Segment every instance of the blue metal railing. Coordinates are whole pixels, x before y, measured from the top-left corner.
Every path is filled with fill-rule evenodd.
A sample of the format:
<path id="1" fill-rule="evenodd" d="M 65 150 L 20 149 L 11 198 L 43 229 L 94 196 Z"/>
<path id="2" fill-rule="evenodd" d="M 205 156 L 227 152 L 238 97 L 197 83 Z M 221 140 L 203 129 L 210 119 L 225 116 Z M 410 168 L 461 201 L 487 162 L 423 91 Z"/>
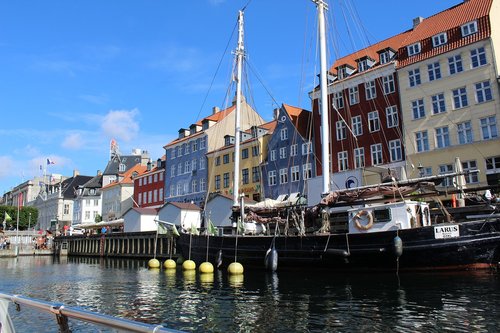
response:
<path id="1" fill-rule="evenodd" d="M 54 314 L 61 333 L 71 332 L 69 326 L 68 319 L 73 319 L 87 322 L 93 324 L 128 332 L 182 332 L 177 330 L 169 329 L 161 325 L 153 325 L 115 317 L 84 310 L 76 307 L 67 307 L 63 304 L 56 303 L 52 303 L 22 296 L 0 293 L 0 327 L 7 331 L 15 332 L 13 325 L 8 313 L 1 314 L 2 310 L 7 311 L 7 306 L 2 306 L 2 303 L 12 302 L 20 312 L 21 305 L 36 309 L 37 310 L 51 314 Z"/>

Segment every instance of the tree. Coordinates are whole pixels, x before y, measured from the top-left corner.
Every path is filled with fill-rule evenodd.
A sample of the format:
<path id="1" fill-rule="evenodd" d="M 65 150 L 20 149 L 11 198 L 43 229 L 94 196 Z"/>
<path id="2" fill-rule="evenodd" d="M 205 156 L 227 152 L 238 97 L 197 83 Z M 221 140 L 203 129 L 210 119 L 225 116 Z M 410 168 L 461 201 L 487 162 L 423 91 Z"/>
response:
<path id="1" fill-rule="evenodd" d="M 28 229 L 28 226 L 32 227 L 37 224 L 38 216 L 38 209 L 33 207 L 24 206 L 20 208 L 19 213 L 19 230 L 24 230 Z M 0 223 L 4 222 L 6 212 L 11 218 L 11 221 L 7 222 L 6 223 L 8 229 L 17 227 L 17 218 L 18 208 L 15 206 L 0 206 Z"/>

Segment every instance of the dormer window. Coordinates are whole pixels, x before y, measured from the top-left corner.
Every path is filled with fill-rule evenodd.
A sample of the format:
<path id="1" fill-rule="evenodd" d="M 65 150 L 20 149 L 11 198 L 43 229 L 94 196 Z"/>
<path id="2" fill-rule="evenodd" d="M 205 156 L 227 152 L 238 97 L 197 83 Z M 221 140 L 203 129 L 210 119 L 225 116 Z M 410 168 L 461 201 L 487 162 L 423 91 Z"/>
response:
<path id="1" fill-rule="evenodd" d="M 89 189 L 89 194 L 91 195 L 95 195 L 96 191 L 96 190 L 92 188 L 93 189 Z"/>
<path id="2" fill-rule="evenodd" d="M 390 62 L 393 58 L 396 53 L 394 50 L 390 49 L 386 49 L 386 50 L 379 51 L 379 58 L 380 64 L 385 64 Z"/>
<path id="3" fill-rule="evenodd" d="M 338 80 L 343 79 L 347 77 L 353 73 L 355 69 L 348 65 L 342 65 L 337 68 Z"/>
<path id="4" fill-rule="evenodd" d="M 412 56 L 420 53 L 421 51 L 421 45 L 419 41 L 418 43 L 417 43 L 407 46 L 408 54 L 410 56 Z"/>
<path id="5" fill-rule="evenodd" d="M 447 43 L 447 34 L 445 33 L 441 33 L 432 37 L 432 39 L 433 47 L 437 47 L 443 45 Z"/>
<path id="6" fill-rule="evenodd" d="M 477 25 L 477 21 L 471 21 L 473 22 L 469 22 L 461 26 L 461 29 L 462 37 L 464 37 L 477 33 L 478 30 Z"/>
<path id="7" fill-rule="evenodd" d="M 234 144 L 235 140 L 234 136 L 226 135 L 224 138 L 225 142 L 225 146 L 230 146 L 228 145 Z"/>
<path id="8" fill-rule="evenodd" d="M 371 68 L 374 64 L 375 63 L 374 60 L 368 57 L 364 57 L 362 58 L 357 60 L 358 64 L 358 72 L 363 72 Z"/>
<path id="9" fill-rule="evenodd" d="M 127 169 L 126 168 L 125 164 L 121 163 L 119 165 L 119 172 L 123 172 Z"/>

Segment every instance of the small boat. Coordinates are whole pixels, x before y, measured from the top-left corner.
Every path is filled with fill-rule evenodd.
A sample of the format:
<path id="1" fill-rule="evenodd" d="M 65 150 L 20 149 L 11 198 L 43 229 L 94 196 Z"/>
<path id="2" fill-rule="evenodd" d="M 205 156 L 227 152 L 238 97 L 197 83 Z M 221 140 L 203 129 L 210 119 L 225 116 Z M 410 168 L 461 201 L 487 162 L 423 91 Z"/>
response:
<path id="1" fill-rule="evenodd" d="M 432 218 L 430 205 L 421 199 L 439 193 L 434 186 L 448 177 L 462 177 L 464 172 L 397 181 L 391 177 L 387 183 L 332 192 L 328 191 L 330 170 L 323 169 L 323 196 L 321 202 L 311 207 L 305 207 L 300 199 L 273 207 L 261 205 L 243 206 L 243 200 L 234 206 L 233 223 L 236 227 L 228 234 L 210 234 L 208 229 L 200 234 L 182 231 L 177 241 L 178 249 L 183 257 L 199 263 L 208 261 L 218 266 L 226 266 L 235 261 L 245 266 L 272 270 L 288 268 L 293 269 L 317 268 L 338 271 L 374 271 L 483 269 L 497 266 L 500 259 L 500 216 L 498 207 L 494 207 L 484 216 L 456 219 L 450 214 L 445 214 L 442 223 L 438 223 Z M 321 100 L 327 100 L 326 83 L 326 60 L 322 51 L 320 80 Z M 317 0 L 321 47 L 324 51 L 324 0 Z M 266 232 L 245 234 L 244 227 L 246 223 L 264 225 Z M 323 147 L 322 164 L 324 168 L 329 166 L 328 148 Z M 328 115 L 327 102 L 321 103 L 322 115 Z M 322 120 L 322 131 L 328 131 L 328 117 Z M 234 179 L 234 193 L 238 193 L 238 179 Z M 322 142 L 328 142 L 328 133 L 322 133 Z M 236 53 L 240 58 L 242 54 L 239 48 Z M 235 152 L 239 151 L 236 143 Z M 240 136 L 236 131 L 235 138 Z"/>

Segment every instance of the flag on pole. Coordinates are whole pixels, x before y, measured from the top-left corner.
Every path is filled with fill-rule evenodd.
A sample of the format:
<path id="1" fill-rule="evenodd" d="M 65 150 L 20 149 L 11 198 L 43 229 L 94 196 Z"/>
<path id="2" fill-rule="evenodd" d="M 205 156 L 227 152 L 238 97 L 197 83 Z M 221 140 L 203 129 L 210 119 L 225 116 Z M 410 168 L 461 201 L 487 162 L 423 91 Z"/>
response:
<path id="1" fill-rule="evenodd" d="M 208 226 L 207 228 L 209 235 L 214 236 L 216 235 L 218 230 L 215 226 L 211 220 L 212 219 L 208 219 Z"/>
<path id="2" fill-rule="evenodd" d="M 47 158 L 47 165 L 55 164 L 56 163 L 49 158 Z"/>
<path id="3" fill-rule="evenodd" d="M 190 232 L 192 233 L 190 234 L 199 235 L 199 231 L 195 223 L 196 222 L 192 222 L 191 228 Z"/>
<path id="4" fill-rule="evenodd" d="M 4 221 L 8 222 L 12 221 L 12 219 L 8 213 L 6 212 L 5 211 Z"/>
<path id="5" fill-rule="evenodd" d="M 180 236 L 180 235 L 175 225 L 172 225 L 172 229 L 173 235 L 174 235 L 178 237 Z"/>
<path id="6" fill-rule="evenodd" d="M 158 234 L 167 234 L 168 232 L 168 230 L 165 224 L 158 222 Z"/>

